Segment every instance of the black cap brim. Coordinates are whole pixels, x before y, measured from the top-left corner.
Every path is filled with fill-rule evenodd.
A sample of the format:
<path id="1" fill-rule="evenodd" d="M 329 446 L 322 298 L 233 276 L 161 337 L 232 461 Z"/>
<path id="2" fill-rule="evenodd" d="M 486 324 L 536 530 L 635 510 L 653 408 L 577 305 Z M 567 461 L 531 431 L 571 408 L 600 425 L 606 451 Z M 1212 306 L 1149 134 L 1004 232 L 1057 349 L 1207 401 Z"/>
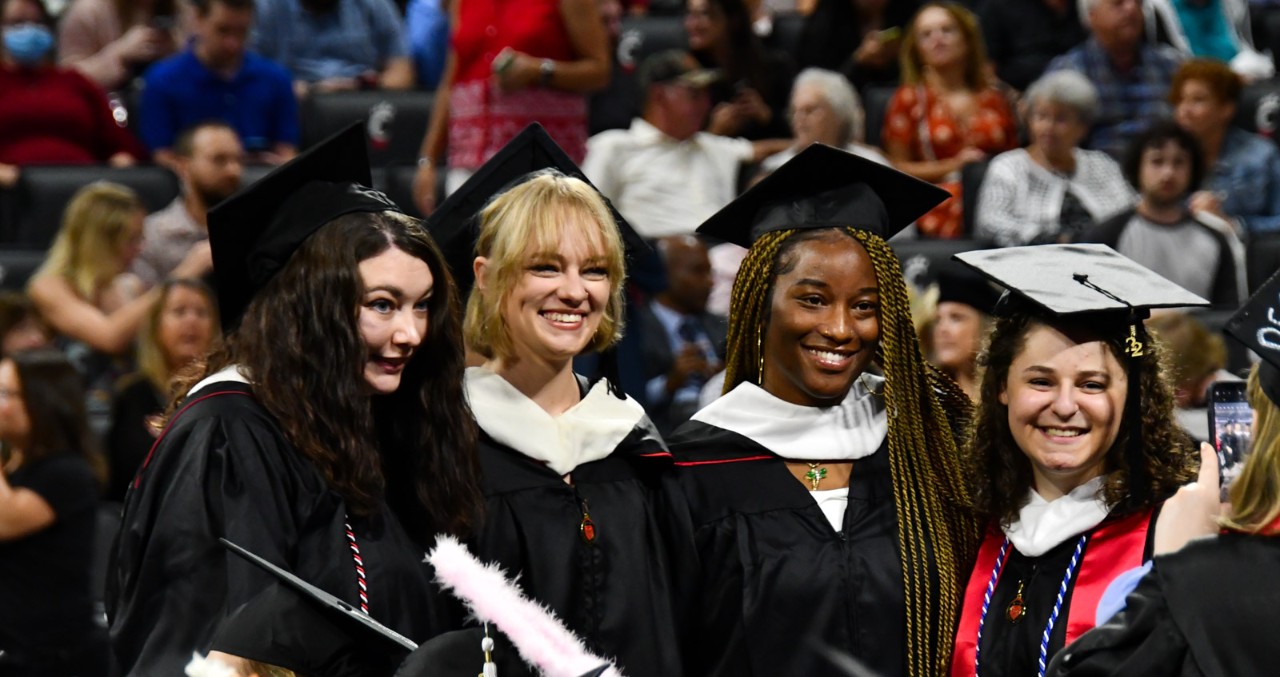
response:
<path id="1" fill-rule="evenodd" d="M 279 584 L 293 591 L 297 596 L 282 594 L 277 598 L 285 600 L 298 599 L 304 600 L 307 608 L 322 614 L 323 624 L 327 627 L 336 628 L 340 635 L 371 643 L 382 653 L 397 656 L 391 667 L 395 667 L 405 655 L 418 647 L 416 643 L 375 620 L 345 601 L 323 590 L 236 544 L 221 538 L 224 547 L 276 577 Z M 237 644 L 242 650 L 253 644 L 254 640 L 242 632 L 237 632 L 228 644 Z M 315 644 L 304 636 L 300 639 L 302 645 L 295 648 L 321 650 L 324 646 Z M 292 622 L 290 618 L 282 617 L 281 622 Z"/>
<path id="2" fill-rule="evenodd" d="M 532 172 L 552 168 L 583 181 L 595 188 L 579 168 L 538 123 L 533 123 L 523 130 L 481 167 L 456 191 L 445 200 L 427 220 L 427 228 L 443 251 L 462 294 L 467 294 L 474 282 L 473 262 L 475 257 L 475 243 L 479 236 L 477 215 L 493 198 L 518 182 Z M 606 202 L 619 229 L 628 259 L 634 262 L 636 258 L 650 251 L 649 246 L 606 198 Z"/>
<path id="3" fill-rule="evenodd" d="M 1260 287 L 1228 321 L 1224 327 L 1224 332 L 1244 345 L 1258 355 L 1262 362 L 1259 368 L 1259 381 L 1264 392 L 1276 405 L 1280 407 L 1280 272 L 1277 272 Z"/>
<path id="4" fill-rule="evenodd" d="M 364 122 L 359 122 L 333 135 L 216 206 L 208 214 L 208 228 L 220 311 L 225 332 L 234 329 L 252 298 L 288 260 L 297 247 L 323 225 L 343 214 L 355 212 L 400 211 L 385 195 L 369 188 L 371 179 Z"/>
<path id="5" fill-rule="evenodd" d="M 814 143 L 708 219 L 696 229 L 699 234 L 748 248 L 764 233 L 780 230 L 849 227 L 874 233 L 887 240 L 951 196 L 946 190 L 892 168 L 827 145 Z"/>
<path id="6" fill-rule="evenodd" d="M 1209 302 L 1102 244 L 1072 244 L 1068 245 L 1043 245 L 972 251 L 955 254 L 954 258 L 1008 290 L 1043 315 L 1050 317 L 1118 311 L 1129 311 L 1142 314 L 1151 309 L 1198 306 L 1208 306 Z"/>

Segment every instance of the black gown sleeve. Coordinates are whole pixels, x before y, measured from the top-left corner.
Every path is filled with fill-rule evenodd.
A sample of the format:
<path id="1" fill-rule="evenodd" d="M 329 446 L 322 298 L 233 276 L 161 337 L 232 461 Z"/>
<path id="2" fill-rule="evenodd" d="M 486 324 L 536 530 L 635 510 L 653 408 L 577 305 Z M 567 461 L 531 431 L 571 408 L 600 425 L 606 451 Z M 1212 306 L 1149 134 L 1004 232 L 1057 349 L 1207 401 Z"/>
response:
<path id="1" fill-rule="evenodd" d="M 1086 633 L 1055 656 L 1046 673 L 1050 677 L 1078 677 L 1124 675 L 1146 675 L 1189 676 L 1201 674 L 1191 658 L 1187 641 L 1173 619 L 1158 577 L 1149 573 L 1126 599 L 1126 608 L 1105 624 Z"/>
<path id="2" fill-rule="evenodd" d="M 228 392 L 198 403 L 166 433 L 139 477 L 139 483 L 128 495 L 116 546 L 107 599 L 113 646 L 126 675 L 180 675 L 193 650 L 205 650 L 217 625 L 230 611 L 247 601 L 270 582 L 267 574 L 225 551 L 217 539 L 222 536 L 287 569 L 295 570 L 299 547 L 297 515 L 315 514 L 314 503 L 328 497 L 322 479 L 284 439 L 281 429 L 244 393 Z M 296 572 L 313 581 L 318 577 L 312 572 Z"/>

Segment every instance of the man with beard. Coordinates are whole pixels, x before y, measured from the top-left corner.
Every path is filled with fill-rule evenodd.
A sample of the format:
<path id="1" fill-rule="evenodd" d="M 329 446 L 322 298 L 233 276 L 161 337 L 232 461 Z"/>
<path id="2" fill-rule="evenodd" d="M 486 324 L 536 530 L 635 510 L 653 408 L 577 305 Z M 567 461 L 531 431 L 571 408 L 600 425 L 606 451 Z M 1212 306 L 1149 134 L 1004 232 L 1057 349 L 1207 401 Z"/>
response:
<path id="1" fill-rule="evenodd" d="M 144 238 L 143 249 L 134 261 L 132 270 L 144 284 L 151 286 L 165 279 L 193 247 L 199 247 L 208 255 L 207 211 L 237 191 L 241 182 L 243 149 L 237 134 L 228 124 L 221 122 L 204 122 L 181 133 L 175 142 L 173 167 L 180 178 L 181 193 L 166 207 L 146 217 L 144 224 Z"/>
<path id="2" fill-rule="evenodd" d="M 292 74 L 295 92 L 300 99 L 309 93 L 361 89 L 411 89 L 415 78 L 403 21 L 393 0 L 257 0 L 258 15 L 251 39 L 251 48 L 264 57 L 283 65 Z"/>

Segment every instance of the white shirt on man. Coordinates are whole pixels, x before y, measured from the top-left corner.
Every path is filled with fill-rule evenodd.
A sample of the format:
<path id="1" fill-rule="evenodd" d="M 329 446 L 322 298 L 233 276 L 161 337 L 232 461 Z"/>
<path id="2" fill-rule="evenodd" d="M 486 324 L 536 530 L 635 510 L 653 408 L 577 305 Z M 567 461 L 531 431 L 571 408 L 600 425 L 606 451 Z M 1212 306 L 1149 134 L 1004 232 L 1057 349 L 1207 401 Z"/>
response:
<path id="1" fill-rule="evenodd" d="M 590 138 L 583 172 L 642 237 L 651 238 L 692 233 L 697 226 L 736 197 L 740 167 L 754 157 L 751 141 L 699 132 L 685 141 L 677 141 L 642 119 L 636 117 L 629 129 L 604 131 Z"/>

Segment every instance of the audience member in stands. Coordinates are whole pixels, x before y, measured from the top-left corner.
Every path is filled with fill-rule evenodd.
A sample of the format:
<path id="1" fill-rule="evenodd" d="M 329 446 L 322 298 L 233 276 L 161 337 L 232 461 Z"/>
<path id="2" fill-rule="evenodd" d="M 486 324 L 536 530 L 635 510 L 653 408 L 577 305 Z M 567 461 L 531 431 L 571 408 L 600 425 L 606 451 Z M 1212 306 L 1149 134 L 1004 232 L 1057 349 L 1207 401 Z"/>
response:
<path id="1" fill-rule="evenodd" d="M 414 87 L 415 76 L 403 19 L 393 0 L 256 0 L 257 14 L 250 48 L 265 58 L 282 65 L 289 70 L 295 82 L 295 93 L 301 98 L 312 92 L 318 93 L 362 89 L 381 89 L 404 90 Z"/>
<path id="2" fill-rule="evenodd" d="M 1041 76 L 1051 60 L 1084 42 L 1088 35 L 1078 15 L 1076 0 L 1000 0 L 980 3 L 978 12 L 988 57 L 994 65 L 997 77 L 1017 91 L 1024 90 Z"/>
<path id="3" fill-rule="evenodd" d="M 1158 35 L 1166 39 L 1185 56 L 1207 58 L 1229 64 L 1231 69 L 1250 82 L 1268 79 L 1275 75 L 1275 66 L 1270 55 L 1261 54 L 1253 45 L 1249 4 L 1246 0 L 1147 0 L 1147 19 L 1146 32 L 1148 39 Z"/>
<path id="4" fill-rule="evenodd" d="M 858 94 L 845 78 L 836 72 L 809 67 L 800 73 L 793 84 L 789 114 L 794 141 L 785 151 L 767 157 L 761 164 L 762 171 L 771 172 L 813 143 L 824 143 L 884 164 L 890 163 L 878 149 L 863 143 L 865 131 L 865 113 Z"/>
<path id="5" fill-rule="evenodd" d="M 1027 91 L 1024 100 L 1030 146 L 1005 152 L 992 160 L 984 178 L 976 207 L 975 234 L 1003 246 L 1073 241 L 1094 225 L 1132 206 L 1136 197 L 1123 178 L 1118 164 L 1104 152 L 1078 148 L 1098 112 L 1098 92 L 1083 75 L 1073 71 L 1057 71 L 1040 78 Z"/>
<path id="6" fill-rule="evenodd" d="M 919 0 L 817 0 L 817 4 L 805 20 L 797 58 L 799 67 L 814 67 L 842 72 L 857 88 L 872 86 L 892 87 L 897 85 L 900 77 L 899 52 L 904 31 L 919 4 Z"/>
<path id="7" fill-rule="evenodd" d="M 712 284 L 712 272 L 706 246 L 694 235 L 675 235 L 660 239 L 657 244 L 668 273 L 668 288 L 656 296 L 640 313 L 646 376 L 647 411 L 661 433 L 666 437 L 698 410 L 700 392 L 709 379 L 723 368 L 727 323 L 724 317 L 708 313 L 706 307 Z"/>
<path id="8" fill-rule="evenodd" d="M 90 592 L 101 462 L 85 417 L 81 377 L 63 355 L 51 349 L 16 353 L 0 361 L 0 516 L 0 593 L 6 612 L 0 614 L 0 671 L 7 675 L 40 675 L 44 677 L 106 677 L 109 663 L 105 632 L 96 626 Z"/>
<path id="9" fill-rule="evenodd" d="M 82 188 L 68 204 L 61 227 L 42 266 L 32 277 L 28 289 L 35 307 L 56 333 L 99 352 L 114 355 L 124 354 L 130 348 L 137 330 L 149 309 L 159 298 L 159 289 L 139 294 L 136 278 L 125 273 L 140 250 L 145 209 L 133 191 L 121 185 L 99 182 Z M 208 249 L 192 251 L 172 273 L 177 277 L 199 277 L 211 268 Z"/>
<path id="10" fill-rule="evenodd" d="M 1169 362 L 1175 391 L 1175 415 L 1180 426 L 1197 442 L 1210 441 L 1206 408 L 1210 384 L 1218 380 L 1239 380 L 1236 376 L 1226 371 L 1227 355 L 1225 343 L 1221 335 L 1210 331 L 1201 321 L 1191 314 L 1179 312 L 1170 312 L 1153 316 L 1146 323 L 1147 329 L 1160 340 Z"/>
<path id="11" fill-rule="evenodd" d="M 179 3 L 174 0 L 73 0 L 58 21 L 58 59 L 63 66 L 75 68 L 108 92 L 123 90 L 153 62 L 173 54 L 181 46 L 184 37 L 179 30 Z"/>
<path id="12" fill-rule="evenodd" d="M 948 262 L 938 271 L 938 292 L 936 308 L 929 326 L 930 361 L 946 374 L 974 401 L 978 400 L 980 384 L 978 366 L 978 358 L 985 337 L 992 324 L 992 315 L 1000 295 L 984 278 L 954 262 Z"/>
<path id="13" fill-rule="evenodd" d="M 517 3 L 502 3 L 492 0 L 450 2 L 452 36 L 444 76 L 434 98 L 431 119 L 420 149 L 419 167 L 412 184 L 415 203 L 424 216 L 435 209 L 437 170 L 447 159 L 446 195 L 456 189 L 481 165 L 532 122 L 539 122 L 576 163 L 581 164 L 587 150 L 587 95 L 608 85 L 610 61 L 607 36 L 595 0 L 527 0 Z M 501 10 L 503 20 L 496 25 L 492 18 Z"/>
<path id="14" fill-rule="evenodd" d="M 215 300 L 211 289 L 202 282 L 186 279 L 173 279 L 164 283 L 161 290 L 161 300 L 152 306 L 138 335 L 137 356 L 138 371 L 121 380 L 114 393 L 111 415 L 111 426 L 106 439 L 110 473 L 106 495 L 107 499 L 121 501 L 130 482 L 158 436 L 164 409 L 174 396 L 171 386 L 173 377 L 205 357 L 219 332 Z"/>
<path id="15" fill-rule="evenodd" d="M 609 198 L 638 233 L 648 239 L 693 232 L 696 225 L 735 198 L 740 167 L 788 145 L 787 141 L 757 142 L 725 137 L 701 131 L 711 104 L 707 87 L 716 74 L 700 67 L 689 53 L 671 49 L 648 57 L 641 67 L 640 80 L 645 92 L 644 113 L 626 130 L 609 130 L 591 138 L 583 171 L 605 197 Z"/>
<path id="16" fill-rule="evenodd" d="M 282 162 L 296 154 L 300 136 L 297 104 L 288 72 L 283 67 L 246 50 L 247 40 L 254 17 L 254 0 L 193 0 L 195 37 L 185 50 L 154 65 L 146 72 L 138 113 L 141 136 L 155 154 L 156 162 L 173 165 L 173 146 L 181 130 L 207 120 L 223 120 L 235 129 L 252 160 L 272 164 Z"/>
<path id="17" fill-rule="evenodd" d="M 442 0 L 409 0 L 406 8 L 405 31 L 418 87 L 428 91 L 435 91 L 439 86 L 443 73 L 449 48 L 449 12 Z"/>
<path id="18" fill-rule="evenodd" d="M 78 165 L 108 163 L 114 166 L 133 165 L 145 152 L 128 131 L 120 127 L 114 119 L 104 92 L 77 71 L 56 66 L 53 62 L 56 47 L 53 30 L 54 22 L 41 0 L 0 0 L 0 22 L 3 26 L 3 40 L 0 49 L 0 187 L 12 186 L 17 180 L 21 165 Z"/>
<path id="19" fill-rule="evenodd" d="M 1229 217 L 1237 223 L 1237 233 L 1250 234 L 1280 231 L 1280 152 L 1273 142 L 1232 125 L 1242 87 L 1241 79 L 1223 63 L 1206 59 L 1195 59 L 1185 63 L 1176 73 L 1170 91 L 1170 99 L 1174 106 L 1174 117 L 1180 126 L 1197 138 L 1204 152 L 1207 166 L 1204 189 L 1192 195 L 1190 203 L 1193 211 L 1205 211 Z"/>
<path id="20" fill-rule="evenodd" d="M 0 358 L 20 351 L 49 346 L 52 338 L 49 329 L 36 312 L 27 296 L 19 292 L 9 291 L 1 291 L 0 296 Z"/>
<path id="21" fill-rule="evenodd" d="M 785 112 L 795 67 L 786 55 L 766 50 L 752 30 L 751 16 L 743 0 L 688 0 L 684 22 L 690 51 L 704 67 L 719 69 L 722 77 L 710 88 L 712 108 L 707 130 L 715 134 L 756 140 L 783 137 L 789 133 Z"/>
<path id="22" fill-rule="evenodd" d="M 928 2 L 915 16 L 904 40 L 901 57 L 903 82 L 892 98 L 885 116 L 882 147 L 896 168 L 949 190 L 953 197 L 916 221 L 918 232 L 922 237 L 953 238 L 964 236 L 959 172 L 964 165 L 1017 146 L 1016 120 L 1003 94 L 993 87 L 979 29 L 974 15 L 955 2 Z"/>
<path id="23" fill-rule="evenodd" d="M 1091 35 L 1084 43 L 1051 61 L 1046 71 L 1071 70 L 1081 72 L 1097 87 L 1099 95 L 1099 111 L 1085 147 L 1106 151 L 1117 159 L 1121 156 L 1129 140 L 1145 130 L 1156 120 L 1166 117 L 1170 111 L 1166 98 L 1173 75 L 1180 62 L 1180 55 L 1170 47 L 1143 42 L 1143 0 L 1081 0 L 1084 21 Z"/>
<path id="24" fill-rule="evenodd" d="M 1234 260 L 1225 234 L 1207 223 L 1187 206 L 1187 198 L 1200 183 L 1205 172 L 1204 155 L 1196 139 L 1171 121 L 1161 121 L 1133 139 L 1123 164 L 1123 174 L 1140 195 L 1136 208 L 1119 213 L 1085 234 L 1082 241 L 1108 244 L 1129 258 L 1222 308 L 1236 307 L 1243 297 L 1237 279 Z"/>
<path id="25" fill-rule="evenodd" d="M 174 168 L 180 180 L 181 192 L 168 206 L 146 217 L 142 249 L 132 265 L 132 271 L 146 287 L 162 282 L 196 247 L 208 251 L 207 211 L 236 192 L 241 184 L 243 150 L 234 129 L 222 121 L 199 124 L 183 132 L 174 144 Z"/>

